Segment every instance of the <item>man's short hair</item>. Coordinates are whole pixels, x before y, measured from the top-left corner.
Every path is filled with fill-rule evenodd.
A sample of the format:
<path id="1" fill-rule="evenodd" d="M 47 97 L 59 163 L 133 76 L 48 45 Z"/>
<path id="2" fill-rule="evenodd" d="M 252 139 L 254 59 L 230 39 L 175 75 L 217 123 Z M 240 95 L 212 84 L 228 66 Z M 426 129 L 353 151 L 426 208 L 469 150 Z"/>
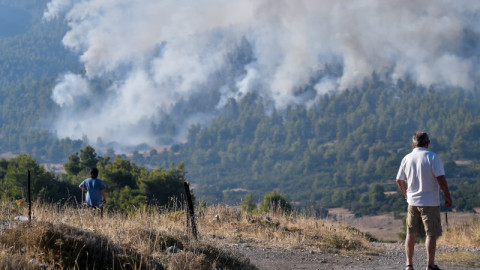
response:
<path id="1" fill-rule="evenodd" d="M 414 147 L 423 147 L 428 146 L 430 142 L 428 134 L 424 132 L 415 132 L 412 138 L 412 142 Z"/>
<path id="2" fill-rule="evenodd" d="M 91 178 L 97 178 L 99 172 L 97 168 L 92 168 L 90 172 Z"/>

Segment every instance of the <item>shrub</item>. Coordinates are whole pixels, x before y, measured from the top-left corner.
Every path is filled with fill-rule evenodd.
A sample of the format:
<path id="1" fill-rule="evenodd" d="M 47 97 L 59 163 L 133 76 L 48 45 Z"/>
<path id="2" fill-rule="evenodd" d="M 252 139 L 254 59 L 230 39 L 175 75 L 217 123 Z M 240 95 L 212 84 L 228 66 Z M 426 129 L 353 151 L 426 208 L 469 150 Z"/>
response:
<path id="1" fill-rule="evenodd" d="M 278 213 L 288 213 L 292 212 L 293 208 L 291 204 L 286 200 L 285 196 L 281 194 L 277 191 L 275 191 L 265 194 L 264 199 L 261 204 L 260 209 L 261 211 L 266 212 L 273 211 L 271 212 Z"/>

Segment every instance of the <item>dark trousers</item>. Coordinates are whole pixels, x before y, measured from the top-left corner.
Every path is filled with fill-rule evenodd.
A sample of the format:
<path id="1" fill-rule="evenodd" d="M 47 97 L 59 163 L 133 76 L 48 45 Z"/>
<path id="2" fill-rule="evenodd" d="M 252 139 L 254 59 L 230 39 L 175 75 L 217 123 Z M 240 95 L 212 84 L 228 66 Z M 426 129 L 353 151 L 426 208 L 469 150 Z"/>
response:
<path id="1" fill-rule="evenodd" d="M 102 219 L 103 217 L 103 205 L 94 206 L 87 204 L 88 207 L 95 210 L 95 212 L 93 213 L 96 213 L 99 209 L 100 211 L 100 215 Z"/>

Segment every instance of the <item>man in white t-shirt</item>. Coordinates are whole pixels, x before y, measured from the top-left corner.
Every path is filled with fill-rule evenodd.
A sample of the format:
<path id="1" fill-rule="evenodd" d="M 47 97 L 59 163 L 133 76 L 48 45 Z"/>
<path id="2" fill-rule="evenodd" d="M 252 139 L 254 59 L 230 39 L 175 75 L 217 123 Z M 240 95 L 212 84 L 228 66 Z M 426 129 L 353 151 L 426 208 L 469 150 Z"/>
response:
<path id="1" fill-rule="evenodd" d="M 412 138 L 413 151 L 404 157 L 401 163 L 396 179 L 397 185 L 406 198 L 408 203 L 407 230 L 405 245 L 407 264 L 406 270 L 413 270 L 412 262 L 416 237 L 422 226 L 424 227 L 426 234 L 426 245 L 428 261 L 426 270 L 439 270 L 440 268 L 434 264 L 437 238 L 442 235 L 442 231 L 440 217 L 440 206 L 439 191 L 441 188 L 445 196 L 445 207 L 449 209 L 452 205 L 452 201 L 446 179 L 443 165 L 438 155 L 428 150 L 430 142 L 428 134 L 423 132 L 416 132 Z"/>

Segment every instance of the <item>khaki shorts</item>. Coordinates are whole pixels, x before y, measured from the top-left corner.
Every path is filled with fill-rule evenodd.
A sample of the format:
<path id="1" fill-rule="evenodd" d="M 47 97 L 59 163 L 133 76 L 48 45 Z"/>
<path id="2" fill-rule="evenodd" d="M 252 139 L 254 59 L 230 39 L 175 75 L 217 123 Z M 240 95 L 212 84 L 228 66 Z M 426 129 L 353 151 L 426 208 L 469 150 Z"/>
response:
<path id="1" fill-rule="evenodd" d="M 408 205 L 407 225 L 407 229 L 408 233 L 420 233 L 421 229 L 422 224 L 427 235 L 430 236 L 438 237 L 442 235 L 442 229 L 440 217 L 440 206 L 412 206 Z"/>

